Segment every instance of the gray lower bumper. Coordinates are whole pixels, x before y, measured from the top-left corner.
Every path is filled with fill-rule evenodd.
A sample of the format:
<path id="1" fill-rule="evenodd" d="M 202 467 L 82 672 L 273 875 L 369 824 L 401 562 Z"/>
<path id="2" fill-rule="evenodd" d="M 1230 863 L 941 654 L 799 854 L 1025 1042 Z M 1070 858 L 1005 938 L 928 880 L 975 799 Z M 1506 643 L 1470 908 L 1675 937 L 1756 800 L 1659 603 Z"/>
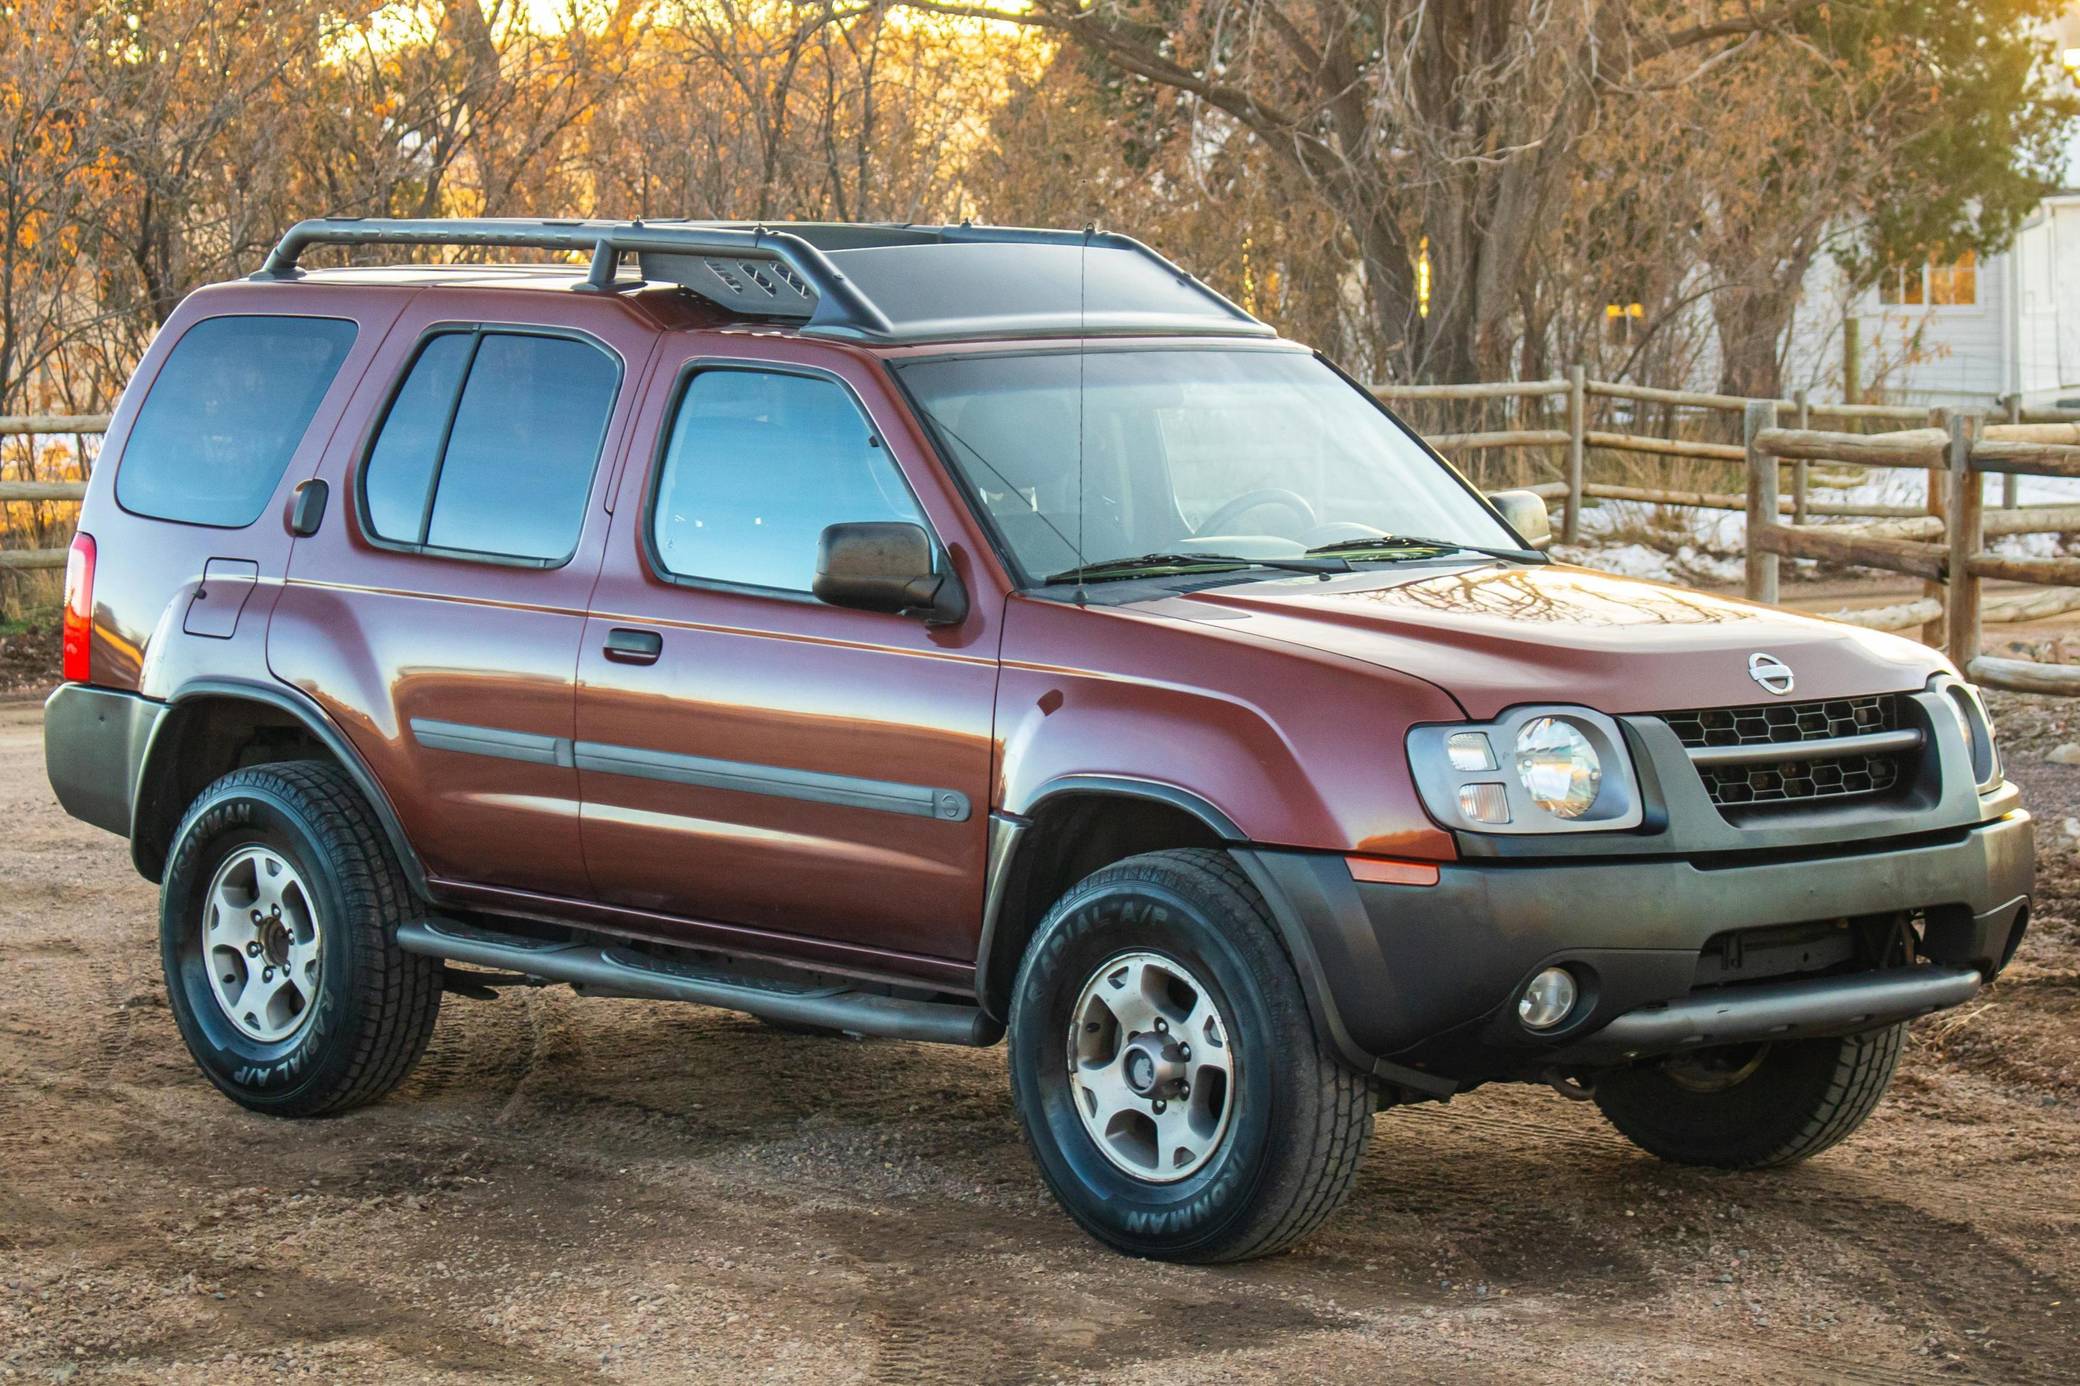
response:
<path id="1" fill-rule="evenodd" d="M 47 774 L 60 803 L 71 816 L 128 838 L 132 825 L 133 791 L 153 733 L 167 705 L 136 694 L 78 684 L 64 684 L 46 700 L 44 734 Z"/>
<path id="2" fill-rule="evenodd" d="M 1831 853 L 1768 851 L 1726 857 L 1480 862 L 1444 865 L 1434 886 L 1356 883 L 1341 857 L 1243 848 L 1235 852 L 1283 923 L 1324 1033 L 1351 1062 L 1386 1076 L 1410 1069 L 1462 1083 L 1538 1071 L 1567 1057 L 1605 1054 L 1607 1061 L 1699 1043 L 1691 1031 L 1724 1033 L 1688 999 L 1786 985 L 1774 976 L 1701 990 L 1699 958 L 1708 941 L 1728 931 L 1909 912 L 1924 916 L 1920 960 L 1955 975 L 1991 978 L 2005 964 L 2027 912 L 2034 871 L 2033 824 L 2020 810 L 1970 828 Z M 1551 1035 L 1531 1033 L 1515 1020 L 1514 998 L 1538 969 L 1564 963 L 1584 980 L 1585 999 L 1579 1015 Z M 1849 1017 L 1816 1015 L 1806 997 L 1785 1023 L 1846 1033 L 1858 1027 L 1859 1003 L 1844 1001 Z M 1908 1016 L 1954 1003 L 1941 988 L 1933 1005 L 1909 1007 Z M 1616 1036 L 1607 1050 L 1594 1047 L 1603 1032 Z"/>

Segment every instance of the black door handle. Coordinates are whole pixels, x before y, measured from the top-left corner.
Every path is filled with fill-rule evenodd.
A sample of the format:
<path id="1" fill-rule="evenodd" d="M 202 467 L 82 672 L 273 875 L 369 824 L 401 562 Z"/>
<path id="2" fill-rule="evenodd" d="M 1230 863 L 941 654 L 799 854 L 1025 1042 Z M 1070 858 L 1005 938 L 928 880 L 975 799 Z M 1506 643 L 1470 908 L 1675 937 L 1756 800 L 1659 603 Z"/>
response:
<path id="1" fill-rule="evenodd" d="M 662 651 L 662 637 L 658 632 L 614 627 L 608 632 L 604 645 L 604 653 L 609 660 L 622 663 L 647 665 L 656 662 Z"/>
<path id="2" fill-rule="evenodd" d="M 309 479 L 299 484 L 294 490 L 289 526 L 292 534 L 298 537 L 309 537 L 317 533 L 325 513 L 329 492 L 327 482 L 317 479 Z"/>

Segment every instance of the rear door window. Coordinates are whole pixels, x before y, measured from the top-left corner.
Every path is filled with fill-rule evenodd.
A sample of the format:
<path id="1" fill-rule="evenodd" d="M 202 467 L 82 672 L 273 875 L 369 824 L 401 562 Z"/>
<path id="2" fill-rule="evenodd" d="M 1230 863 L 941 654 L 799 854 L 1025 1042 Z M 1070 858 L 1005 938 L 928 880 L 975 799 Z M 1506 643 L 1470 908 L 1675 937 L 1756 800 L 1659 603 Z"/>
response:
<path id="1" fill-rule="evenodd" d="M 114 493 L 124 509 L 148 517 L 226 528 L 250 526 L 264 510 L 356 337 L 357 325 L 348 320 L 287 316 L 228 316 L 197 321 L 176 343 L 139 411 L 118 466 Z"/>
<path id="2" fill-rule="evenodd" d="M 421 349 L 388 410 L 362 470 L 362 508 L 367 531 L 383 542 L 415 550 L 553 565 L 566 561 L 577 546 L 589 494 L 620 384 L 618 359 L 590 342 L 570 337 L 499 331 L 457 332 L 434 335 Z"/>

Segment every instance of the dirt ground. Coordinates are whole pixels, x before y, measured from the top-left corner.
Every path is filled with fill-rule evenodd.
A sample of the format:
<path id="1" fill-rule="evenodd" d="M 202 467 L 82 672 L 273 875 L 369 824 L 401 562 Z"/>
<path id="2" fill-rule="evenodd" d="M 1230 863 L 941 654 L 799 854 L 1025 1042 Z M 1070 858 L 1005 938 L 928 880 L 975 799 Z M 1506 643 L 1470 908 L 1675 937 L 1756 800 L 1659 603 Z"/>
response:
<path id="1" fill-rule="evenodd" d="M 1665 1167 L 1628 1146 L 1588 1107 L 1543 1090 L 1501 1089 L 1381 1115 L 1354 1198 L 1324 1232 L 1295 1253 L 1239 1268 L 1187 1269 L 1135 1262 L 1101 1251 L 1055 1210 L 1026 1157 L 1009 1105 L 1002 1052 L 790 1037 L 722 1012 L 541 991 L 485 1002 L 449 998 L 429 1056 L 402 1092 L 351 1116 L 299 1124 L 249 1115 L 218 1096 L 190 1066 L 165 1005 L 154 940 L 155 891 L 131 872 L 124 843 L 64 817 L 44 781 L 37 704 L 0 704 L 0 1375 L 0 1380 L 669 1380 L 1250 1382 L 1260 1380 L 2034 1382 L 2080 1379 L 2080 769 L 2045 763 L 2047 750 L 2080 734 L 2080 704 L 2006 697 L 1998 705 L 2012 766 L 2042 824 L 2039 920 L 2012 971 L 1976 1004 L 1918 1025 L 1890 1099 L 1856 1137 L 1803 1167 L 1757 1177 Z"/>

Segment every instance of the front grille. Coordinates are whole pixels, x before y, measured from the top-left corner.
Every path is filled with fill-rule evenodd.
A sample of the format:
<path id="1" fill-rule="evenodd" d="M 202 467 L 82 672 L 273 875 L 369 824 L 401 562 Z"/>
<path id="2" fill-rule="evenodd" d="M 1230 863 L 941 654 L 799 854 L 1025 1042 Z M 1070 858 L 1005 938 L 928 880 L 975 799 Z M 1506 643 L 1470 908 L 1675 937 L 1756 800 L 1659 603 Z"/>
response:
<path id="1" fill-rule="evenodd" d="M 1710 748 L 1785 747 L 1783 757 L 1765 756 L 1742 762 L 1717 762 L 1694 756 L 1695 766 L 1713 803 L 1725 806 L 1807 801 L 1880 794 L 1899 786 L 1916 749 L 1830 751 L 1827 744 L 1851 737 L 1899 731 L 1903 725 L 1902 694 L 1881 695 L 1676 712 L 1661 714 L 1686 748 L 1694 752 Z M 1788 748 L 1809 744 L 1814 748 L 1805 756 Z"/>

